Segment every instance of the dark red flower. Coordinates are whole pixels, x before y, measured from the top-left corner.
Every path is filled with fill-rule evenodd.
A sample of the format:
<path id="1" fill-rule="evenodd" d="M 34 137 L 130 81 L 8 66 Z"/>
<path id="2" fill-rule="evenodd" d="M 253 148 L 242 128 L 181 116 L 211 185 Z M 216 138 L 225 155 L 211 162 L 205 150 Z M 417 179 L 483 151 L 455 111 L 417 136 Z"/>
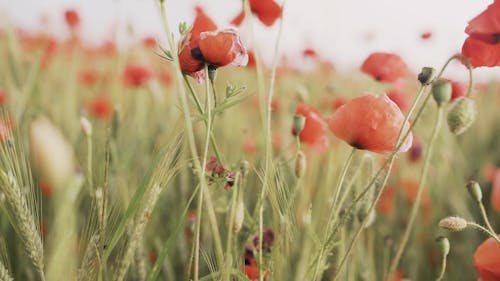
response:
<path id="1" fill-rule="evenodd" d="M 362 63 L 361 70 L 365 73 L 371 75 L 375 80 L 386 82 L 394 82 L 406 76 L 408 72 L 407 66 L 406 65 L 399 55 L 394 54 L 390 53 L 384 53 L 376 52 L 378 53 L 373 53 Z"/>
<path id="2" fill-rule="evenodd" d="M 79 15 L 77 11 L 73 9 L 67 9 L 64 14 L 66 23 L 71 29 L 75 29 L 80 23 L 80 19 Z"/>
<path id="3" fill-rule="evenodd" d="M 301 142 L 310 145 L 322 153 L 328 149 L 329 145 L 327 134 L 327 125 L 325 121 L 321 116 L 318 111 L 311 106 L 304 103 L 299 103 L 296 110 L 295 114 L 305 117 L 305 122 L 303 130 L 299 134 L 299 138 Z M 296 135 L 295 129 L 292 128 L 292 134 Z"/>
<path id="4" fill-rule="evenodd" d="M 253 14 L 255 14 L 264 25 L 269 26 L 273 25 L 276 20 L 281 17 L 282 11 L 282 7 L 277 4 L 274 0 L 250 0 L 250 7 Z M 233 25 L 240 26 L 244 18 L 244 12 L 242 10 L 231 22 Z"/>
<path id="5" fill-rule="evenodd" d="M 135 87 L 143 86 L 144 85 L 149 81 L 152 76 L 152 73 L 150 69 L 144 66 L 140 65 L 128 65 L 124 71 L 123 76 L 123 81 L 126 86 Z"/>
<path id="6" fill-rule="evenodd" d="M 465 41 L 462 47 L 462 54 L 467 57 L 468 57 L 473 67 L 478 67 L 485 66 L 489 67 L 500 66 L 500 0 L 495 0 L 487 9 L 470 21 L 465 31 L 469 36 Z"/>
<path id="7" fill-rule="evenodd" d="M 483 242 L 476 250 L 474 256 L 474 266 L 478 275 L 479 279 L 483 281 L 496 281 L 500 280 L 500 244 L 492 237 Z"/>
<path id="8" fill-rule="evenodd" d="M 112 116 L 113 112 L 113 107 L 110 101 L 107 96 L 103 95 L 99 95 L 101 96 L 97 96 L 88 102 L 87 107 L 88 112 L 97 118 L 102 119 L 108 119 Z"/>
<path id="9" fill-rule="evenodd" d="M 405 133 L 410 127 L 408 122 L 403 125 L 404 116 L 396 104 L 385 95 L 365 94 L 361 96 L 353 99 L 338 109 L 328 121 L 330 129 L 336 136 L 356 148 L 369 150 L 378 153 L 386 154 L 392 152 L 395 148 L 397 139 L 402 126 Z M 406 152 L 411 146 L 413 138 L 411 133 L 404 143 L 400 148 L 399 152 Z"/>

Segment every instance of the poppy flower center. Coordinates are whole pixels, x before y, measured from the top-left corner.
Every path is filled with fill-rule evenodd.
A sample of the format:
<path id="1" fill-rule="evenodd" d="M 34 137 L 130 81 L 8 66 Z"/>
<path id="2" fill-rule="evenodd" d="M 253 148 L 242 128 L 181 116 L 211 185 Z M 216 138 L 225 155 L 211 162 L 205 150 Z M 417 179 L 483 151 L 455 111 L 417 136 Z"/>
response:
<path id="1" fill-rule="evenodd" d="M 204 61 L 204 58 L 202 53 L 199 47 L 197 47 L 192 49 L 191 50 L 191 56 L 195 59 L 200 61 Z"/>

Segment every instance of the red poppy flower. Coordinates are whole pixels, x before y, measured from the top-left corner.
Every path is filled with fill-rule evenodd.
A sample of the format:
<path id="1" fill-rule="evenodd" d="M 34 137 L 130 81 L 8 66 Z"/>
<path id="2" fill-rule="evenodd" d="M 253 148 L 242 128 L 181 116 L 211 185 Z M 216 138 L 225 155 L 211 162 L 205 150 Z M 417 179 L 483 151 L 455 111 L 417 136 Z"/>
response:
<path id="1" fill-rule="evenodd" d="M 165 70 L 159 75 L 159 79 L 165 86 L 169 87 L 173 85 L 174 81 L 174 79 L 171 73 L 170 72 Z"/>
<path id="2" fill-rule="evenodd" d="M 485 66 L 489 67 L 500 66 L 500 0 L 495 0 L 487 9 L 470 21 L 465 31 L 469 36 L 465 41 L 462 47 L 462 54 L 467 57 L 468 57 L 473 67 L 478 67 Z"/>
<path id="3" fill-rule="evenodd" d="M 210 32 L 204 32 L 200 33 L 199 48 L 204 61 L 213 67 L 221 67 L 230 64 L 237 66 L 244 66 L 248 61 L 248 56 L 246 50 L 243 45 L 238 34 L 234 29 L 227 29 L 226 30 L 222 30 Z"/>
<path id="4" fill-rule="evenodd" d="M 500 212 L 500 169 L 496 168 L 493 178 L 492 185 L 491 199 L 491 204 L 492 206 L 495 210 Z"/>
<path id="5" fill-rule="evenodd" d="M 153 37 L 148 36 L 148 37 L 143 38 L 142 43 L 144 47 L 151 48 L 155 48 L 157 45 L 156 39 Z"/>
<path id="6" fill-rule="evenodd" d="M 3 90 L 0 89 L 0 105 L 1 105 L 5 104 L 8 98 L 8 94 L 7 91 Z"/>
<path id="7" fill-rule="evenodd" d="M 459 82 L 453 81 L 451 81 L 452 89 L 452 98 L 450 99 L 454 100 L 458 98 L 466 95 L 468 88 L 469 87 L 465 84 Z"/>
<path id="8" fill-rule="evenodd" d="M 344 97 L 336 97 L 332 102 L 332 106 L 333 110 L 336 110 L 349 101 L 349 99 Z"/>
<path id="9" fill-rule="evenodd" d="M 500 245 L 495 239 L 491 237 L 482 243 L 476 250 L 474 257 L 474 266 L 478 275 L 479 279 L 483 281 L 496 281 L 500 280 Z"/>
<path id="10" fill-rule="evenodd" d="M 76 28 L 79 24 L 80 23 L 80 19 L 79 15 L 77 11 L 72 9 L 67 9 L 64 14 L 66 23 L 72 29 Z"/>
<path id="11" fill-rule="evenodd" d="M 87 110 L 93 115 L 97 118 L 102 119 L 109 119 L 112 115 L 113 111 L 113 107 L 109 99 L 104 95 L 99 95 L 101 96 L 97 96 L 88 102 L 87 106 Z"/>
<path id="12" fill-rule="evenodd" d="M 356 148 L 369 150 L 378 153 L 386 154 L 392 152 L 396 145 L 396 142 L 402 125 L 405 133 L 409 128 L 408 122 L 403 125 L 404 116 L 396 104 L 389 99 L 385 94 L 379 95 L 369 94 L 365 94 L 361 96 L 353 99 L 338 109 L 328 121 L 331 131 L 338 137 Z M 404 144 L 400 148 L 399 152 L 406 152 L 411 146 L 413 138 L 411 132 Z"/>
<path id="13" fill-rule="evenodd" d="M 78 78 L 81 83 L 82 84 L 86 86 L 94 86 L 98 79 L 98 75 L 96 71 L 93 69 L 89 69 L 87 70 L 83 70 L 79 72 L 78 77 Z"/>
<path id="14" fill-rule="evenodd" d="M 299 103 L 296 110 L 295 114 L 305 117 L 305 122 L 303 130 L 299 134 L 299 138 L 301 142 L 312 146 L 319 151 L 322 152 L 326 151 L 328 149 L 329 145 L 327 134 L 327 124 L 318 112 L 312 107 L 304 103 Z M 296 135 L 295 131 L 292 127 L 292 134 Z"/>
<path id="15" fill-rule="evenodd" d="M 421 38 L 424 40 L 427 40 L 431 38 L 432 37 L 432 33 L 430 32 L 425 32 L 421 34 Z"/>
<path id="16" fill-rule="evenodd" d="M 282 12 L 282 8 L 273 0 L 250 0 L 250 7 L 253 14 L 255 14 L 264 25 L 269 26 L 273 25 L 276 20 L 281 17 Z M 230 23 L 237 26 L 241 25 L 244 18 L 244 13 L 242 10 Z"/>
<path id="17" fill-rule="evenodd" d="M 362 71 L 374 77 L 375 80 L 386 82 L 394 82 L 406 76 L 408 72 L 407 66 L 406 65 L 399 55 L 394 54 L 390 53 L 379 53 L 372 53 L 363 63 L 361 67 Z"/>
<path id="18" fill-rule="evenodd" d="M 313 49 L 311 48 L 307 48 L 303 50 L 303 56 L 306 57 L 310 57 L 314 58 L 318 56 L 317 52 Z"/>
<path id="19" fill-rule="evenodd" d="M 190 43 L 194 45 L 197 45 L 199 39 L 200 33 L 208 31 L 213 31 L 217 30 L 217 26 L 213 20 L 205 13 L 201 7 L 197 6 L 195 9 L 196 13 L 196 16 L 190 32 Z"/>
<path id="20" fill-rule="evenodd" d="M 144 66 L 138 65 L 128 65 L 124 71 L 123 76 L 123 81 L 126 86 L 137 87 L 145 85 L 150 79 L 152 77 L 152 73 L 150 69 Z"/>
<path id="21" fill-rule="evenodd" d="M 387 95 L 401 110 L 405 112 L 410 108 L 411 104 L 411 102 L 407 94 L 401 91 L 397 90 L 391 90 Z"/>

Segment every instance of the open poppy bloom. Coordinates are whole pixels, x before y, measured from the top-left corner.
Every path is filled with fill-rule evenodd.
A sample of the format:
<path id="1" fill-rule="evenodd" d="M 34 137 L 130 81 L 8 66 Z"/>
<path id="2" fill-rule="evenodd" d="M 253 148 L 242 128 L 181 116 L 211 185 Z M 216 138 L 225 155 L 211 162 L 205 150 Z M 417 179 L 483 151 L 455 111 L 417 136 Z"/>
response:
<path id="1" fill-rule="evenodd" d="M 484 66 L 489 67 L 500 66 L 500 0 L 495 0 L 487 9 L 470 21 L 465 31 L 469 36 L 465 41 L 462 47 L 462 54 L 469 59 L 473 67 L 479 67 Z"/>
<path id="2" fill-rule="evenodd" d="M 378 153 L 387 154 L 392 152 L 395 148 L 397 139 L 402 126 L 403 128 L 403 136 L 407 132 L 410 126 L 408 122 L 403 125 L 404 117 L 401 111 L 394 102 L 389 99 L 386 95 L 365 94 L 361 96 L 353 99 L 338 109 L 327 121 L 332 132 L 339 138 L 345 141 L 355 148 L 369 150 Z M 406 152 L 411 146 L 413 137 L 411 131 L 409 136 L 400 148 L 398 152 Z"/>
<path id="3" fill-rule="evenodd" d="M 500 280 L 500 244 L 491 237 L 482 243 L 476 250 L 474 257 L 474 266 L 478 275 L 479 279 L 483 281 L 496 281 Z"/>
<path id="4" fill-rule="evenodd" d="M 300 141 L 313 147 L 322 153 L 328 149 L 329 144 L 327 136 L 327 124 L 316 109 L 304 103 L 299 103 L 296 110 L 296 115 L 302 115 L 305 119 L 305 123 L 302 131 L 298 134 Z M 292 134 L 297 135 L 294 129 L 292 127 Z"/>
<path id="5" fill-rule="evenodd" d="M 406 112 L 410 107 L 411 105 L 411 103 L 407 94 L 401 91 L 397 90 L 391 90 L 387 95 L 401 110 Z"/>
<path id="6" fill-rule="evenodd" d="M 377 52 L 371 54 L 363 63 L 361 67 L 362 72 L 371 75 L 375 79 L 379 81 L 388 82 L 394 82 L 406 76 L 408 72 L 407 66 L 399 55 L 394 54 L 390 53 L 385 53 Z"/>
<path id="7" fill-rule="evenodd" d="M 190 34 L 181 41 L 181 45 L 179 53 L 179 61 L 182 72 L 195 78 L 199 81 L 203 79 L 203 68 L 206 63 L 212 68 L 222 67 L 230 64 L 238 66 L 244 66 L 248 61 L 248 56 L 246 50 L 243 45 L 237 32 L 233 29 L 217 30 L 216 24 L 205 14 L 201 8 L 196 8 L 197 15 Z"/>
<path id="8" fill-rule="evenodd" d="M 256 15 L 263 24 L 267 26 L 272 26 L 277 19 L 281 16 L 282 12 L 282 8 L 273 0 L 250 0 L 250 6 L 252 13 Z M 238 26 L 243 22 L 244 16 L 244 11 L 241 11 L 231 22 L 231 24 Z"/>
<path id="9" fill-rule="evenodd" d="M 72 9 L 67 9 L 64 14 L 66 23 L 71 29 L 75 29 L 79 24 L 80 23 L 80 19 L 79 15 L 77 11 Z"/>
<path id="10" fill-rule="evenodd" d="M 123 76 L 123 81 L 126 86 L 135 87 L 143 86 L 144 85 L 149 81 L 152 76 L 152 73 L 150 69 L 144 66 L 138 65 L 128 65 L 124 71 Z"/>

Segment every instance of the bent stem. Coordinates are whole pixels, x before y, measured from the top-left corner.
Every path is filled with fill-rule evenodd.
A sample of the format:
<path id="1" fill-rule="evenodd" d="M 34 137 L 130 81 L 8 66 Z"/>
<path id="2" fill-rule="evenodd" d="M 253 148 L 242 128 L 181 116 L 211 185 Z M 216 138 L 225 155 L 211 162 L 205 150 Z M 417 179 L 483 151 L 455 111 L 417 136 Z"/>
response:
<path id="1" fill-rule="evenodd" d="M 443 254 L 441 265 L 441 270 L 439 275 L 436 280 L 437 281 L 441 281 L 443 278 L 445 274 L 447 261 L 447 254 Z"/>
<path id="2" fill-rule="evenodd" d="M 494 232 L 490 232 L 489 230 L 482 226 L 476 223 L 472 222 L 467 222 L 467 225 L 478 229 L 484 232 L 493 238 L 500 244 L 500 239 Z"/>
<path id="3" fill-rule="evenodd" d="M 407 244 L 417 216 L 420 203 L 425 184 L 427 178 L 427 174 L 430 166 L 430 162 L 433 152 L 437 137 L 442 124 L 444 110 L 443 106 L 439 106 L 438 108 L 436 121 L 431 137 L 429 144 L 429 148 L 425 158 L 419 185 L 418 188 L 417 195 L 412 207 L 410 217 L 404 233 L 403 238 L 399 246 L 395 256 L 389 268 L 389 274 L 386 276 L 391 276 L 395 272 L 404 251 Z"/>
<path id="4" fill-rule="evenodd" d="M 491 224 L 489 220 L 484 206 L 482 202 L 480 201 L 478 202 L 481 214 L 482 217 L 488 229 L 491 233 L 496 233 Z"/>

